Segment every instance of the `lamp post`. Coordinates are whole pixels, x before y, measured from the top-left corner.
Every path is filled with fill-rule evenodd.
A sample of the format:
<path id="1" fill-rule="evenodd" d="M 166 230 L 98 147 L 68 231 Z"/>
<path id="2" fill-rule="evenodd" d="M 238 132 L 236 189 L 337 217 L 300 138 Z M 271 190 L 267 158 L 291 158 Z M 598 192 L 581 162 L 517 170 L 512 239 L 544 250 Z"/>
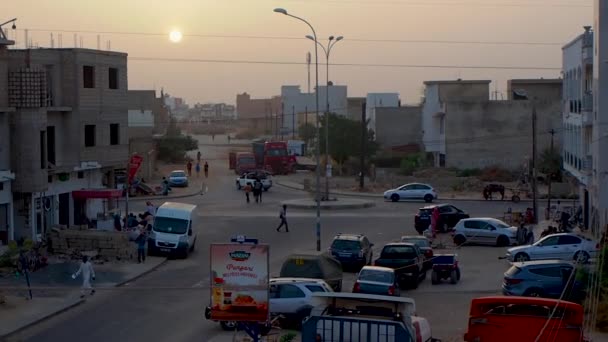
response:
<path id="1" fill-rule="evenodd" d="M 318 53 L 317 44 L 315 44 L 315 81 L 316 87 L 315 91 L 316 111 L 316 123 L 317 141 L 315 154 L 316 160 L 316 247 L 317 251 L 321 251 L 321 231 L 320 208 L 320 145 L 319 147 L 320 139 L 319 105 L 318 84 Z M 316 32 L 314 28 L 309 22 L 304 19 L 288 13 L 284 8 L 275 8 L 274 12 L 288 16 L 301 21 L 308 25 L 312 32 L 314 41 L 318 43 Z"/>
<path id="2" fill-rule="evenodd" d="M 329 88 L 330 84 L 329 77 L 329 59 L 331 50 L 335 44 L 339 41 L 343 39 L 343 36 L 338 36 L 335 40 L 333 35 L 328 38 L 327 48 L 320 43 L 311 36 L 307 34 L 306 38 L 312 40 L 322 48 L 325 54 L 326 58 L 326 103 L 325 124 L 326 128 L 325 133 L 325 141 L 326 163 L 325 191 L 324 199 L 329 201 L 329 170 L 331 166 L 329 162 L 329 115 L 330 111 L 329 102 Z"/>
<path id="3" fill-rule="evenodd" d="M 2 23 L 0 23 L 0 38 L 3 39 L 8 40 L 8 37 L 7 37 L 1 27 L 7 24 L 12 23 L 12 27 L 11 27 L 14 31 L 16 28 L 16 22 L 17 18 L 14 18 L 12 19 Z"/>

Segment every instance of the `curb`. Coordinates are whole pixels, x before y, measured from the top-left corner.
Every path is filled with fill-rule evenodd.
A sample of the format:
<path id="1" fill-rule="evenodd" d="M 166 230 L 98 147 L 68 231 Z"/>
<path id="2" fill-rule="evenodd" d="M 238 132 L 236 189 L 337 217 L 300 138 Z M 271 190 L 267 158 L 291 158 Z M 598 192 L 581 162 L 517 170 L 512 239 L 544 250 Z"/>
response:
<path id="1" fill-rule="evenodd" d="M 156 265 L 149 269 L 129 279 L 123 281 L 114 285 L 114 287 L 121 287 L 128 283 L 136 280 L 154 271 L 165 264 L 168 260 L 168 258 L 165 258 L 165 259 Z"/>
<path id="2" fill-rule="evenodd" d="M 0 340 L 4 340 L 10 337 L 47 320 L 70 310 L 82 304 L 87 300 L 84 299 L 80 299 L 75 302 L 69 305 L 38 319 L 16 329 L 10 332 L 0 336 Z"/>
<path id="3" fill-rule="evenodd" d="M 363 197 L 370 198 L 383 199 L 383 195 L 381 194 L 360 193 L 360 194 L 355 193 L 351 193 L 333 192 L 329 191 L 331 195 L 343 196 L 354 197 Z M 513 203 L 512 201 L 506 200 L 490 200 L 480 199 L 458 198 L 440 198 L 436 201 L 449 201 L 472 202 L 502 202 Z M 309 193 L 313 193 L 311 191 L 307 191 L 302 188 L 284 184 L 280 182 L 275 182 L 274 184 L 290 189 Z M 534 201 L 531 199 L 521 199 L 519 203 L 531 203 Z"/>
<path id="4" fill-rule="evenodd" d="M 203 190 L 201 189 L 197 191 L 192 193 L 191 193 L 179 195 L 175 195 L 161 196 L 163 195 L 155 196 L 129 197 L 129 201 L 131 202 L 142 201 L 148 201 L 162 199 L 175 199 L 191 197 L 204 194 Z"/>
<path id="5" fill-rule="evenodd" d="M 70 310 L 86 302 L 86 299 L 79 299 L 74 303 L 60 309 L 36 320 L 14 330 L 1 336 L 0 337 L 0 341 L 1 341 L 27 329 Z M 112 287 L 119 287 L 123 286 L 128 283 L 136 280 L 154 271 L 167 262 L 169 258 L 165 258 L 161 262 L 149 269 L 131 278 L 116 284 Z"/>

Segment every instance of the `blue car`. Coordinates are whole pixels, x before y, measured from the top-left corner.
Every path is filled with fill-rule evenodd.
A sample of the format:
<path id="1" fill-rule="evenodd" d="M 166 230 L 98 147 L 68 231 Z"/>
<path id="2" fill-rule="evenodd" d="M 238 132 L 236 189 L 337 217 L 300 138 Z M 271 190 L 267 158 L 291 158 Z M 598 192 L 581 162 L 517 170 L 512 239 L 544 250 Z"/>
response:
<path id="1" fill-rule="evenodd" d="M 372 250 L 373 245 L 365 235 L 361 234 L 343 234 L 341 233 L 335 236 L 329 249 L 329 251 L 334 258 L 341 262 L 344 267 L 353 266 L 359 269 L 366 265 L 370 265 L 374 256 Z"/>
<path id="2" fill-rule="evenodd" d="M 513 263 L 511 268 L 504 273 L 504 279 L 502 287 L 503 294 L 509 296 L 522 296 L 552 298 L 559 298 L 569 280 L 573 281 L 573 290 L 568 293 L 569 296 L 575 295 L 580 286 L 571 275 L 574 269 L 573 263 L 557 260 L 544 260 L 542 261 L 537 261 Z"/>
<path id="3" fill-rule="evenodd" d="M 186 172 L 182 170 L 175 170 L 170 173 L 169 178 L 169 185 L 173 187 L 187 187 L 188 185 L 188 178 Z"/>

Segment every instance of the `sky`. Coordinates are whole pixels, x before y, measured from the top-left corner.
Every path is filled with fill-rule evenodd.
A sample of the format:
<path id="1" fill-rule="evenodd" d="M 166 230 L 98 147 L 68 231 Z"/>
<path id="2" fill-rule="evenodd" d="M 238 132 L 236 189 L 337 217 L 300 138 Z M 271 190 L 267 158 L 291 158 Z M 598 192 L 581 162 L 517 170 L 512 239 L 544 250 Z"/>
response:
<path id="1" fill-rule="evenodd" d="M 285 8 L 289 13 L 307 19 L 316 30 L 319 41 L 325 43 L 330 35 L 345 37 L 332 48 L 330 60 L 330 80 L 337 84 L 348 86 L 348 96 L 363 96 L 370 92 L 399 92 L 403 103 L 418 103 L 422 94 L 424 81 L 446 79 L 492 79 L 492 89 L 504 93 L 508 78 L 560 78 L 561 47 L 583 32 L 583 26 L 593 22 L 593 0 L 245 0 L 20 0 L 3 2 L 0 22 L 17 17 L 17 30 L 8 32 L 20 48 L 24 47 L 26 31 L 34 46 L 51 47 L 51 33 L 57 48 L 60 38 L 63 48 L 74 47 L 74 34 L 78 45 L 82 39 L 84 48 L 97 48 L 98 35 L 103 50 L 110 40 L 111 50 L 129 53 L 129 89 L 163 89 L 174 96 L 183 97 L 189 104 L 212 102 L 235 103 L 237 93 L 248 92 L 254 99 L 280 94 L 280 85 L 301 85 L 303 92 L 307 89 L 306 53 L 313 52 L 312 81 L 314 88 L 314 42 L 303 38 L 312 32 L 303 22 L 272 11 L 277 7 Z M 472 69 L 465 66 L 548 68 L 557 69 Z M 180 43 L 171 43 L 168 33 L 178 29 L 184 36 Z M 319 65 L 319 84 L 326 83 L 325 65 Z M 237 63 L 242 61 L 261 62 L 279 62 L 279 64 Z M 319 63 L 325 63 L 325 55 L 319 49 Z M 537 43 L 521 45 L 505 44 L 510 42 Z"/>

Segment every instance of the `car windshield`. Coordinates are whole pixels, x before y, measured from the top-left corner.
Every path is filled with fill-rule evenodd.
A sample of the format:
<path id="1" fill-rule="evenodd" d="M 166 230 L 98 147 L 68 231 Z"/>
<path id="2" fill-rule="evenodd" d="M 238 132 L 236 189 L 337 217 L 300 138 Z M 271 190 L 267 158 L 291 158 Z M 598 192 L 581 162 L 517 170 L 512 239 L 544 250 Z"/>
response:
<path id="1" fill-rule="evenodd" d="M 382 251 L 381 256 L 382 258 L 393 259 L 413 259 L 417 257 L 417 255 L 414 248 L 409 246 L 385 246 Z"/>
<path id="2" fill-rule="evenodd" d="M 285 156 L 287 155 L 287 151 L 284 149 L 270 149 L 266 151 L 266 155 L 269 156 Z"/>
<path id="3" fill-rule="evenodd" d="M 385 283 L 389 284 L 393 283 L 394 279 L 394 273 L 392 272 L 378 270 L 370 269 L 363 269 L 360 273 L 358 279 L 365 281 L 371 281 Z"/>
<path id="4" fill-rule="evenodd" d="M 358 250 L 360 249 L 360 245 L 359 241 L 351 240 L 344 240 L 336 239 L 338 240 L 334 240 L 331 246 L 332 249 L 345 250 Z"/>
<path id="5" fill-rule="evenodd" d="M 430 247 L 430 244 L 429 240 L 425 239 L 417 238 L 404 238 L 403 237 L 402 242 L 406 242 L 414 244 L 418 246 L 419 247 Z"/>
<path id="6" fill-rule="evenodd" d="M 241 158 L 237 161 L 241 164 L 255 164 L 255 159 L 251 157 L 244 157 L 246 158 Z"/>
<path id="7" fill-rule="evenodd" d="M 164 217 L 160 217 L 156 216 L 154 220 L 153 230 L 157 232 L 176 234 L 185 234 L 188 229 L 188 225 L 189 221 L 187 220 L 171 218 Z"/>
<path id="8" fill-rule="evenodd" d="M 171 177 L 184 177 L 186 176 L 185 172 L 179 171 L 175 171 L 177 172 L 172 172 L 170 176 Z"/>

